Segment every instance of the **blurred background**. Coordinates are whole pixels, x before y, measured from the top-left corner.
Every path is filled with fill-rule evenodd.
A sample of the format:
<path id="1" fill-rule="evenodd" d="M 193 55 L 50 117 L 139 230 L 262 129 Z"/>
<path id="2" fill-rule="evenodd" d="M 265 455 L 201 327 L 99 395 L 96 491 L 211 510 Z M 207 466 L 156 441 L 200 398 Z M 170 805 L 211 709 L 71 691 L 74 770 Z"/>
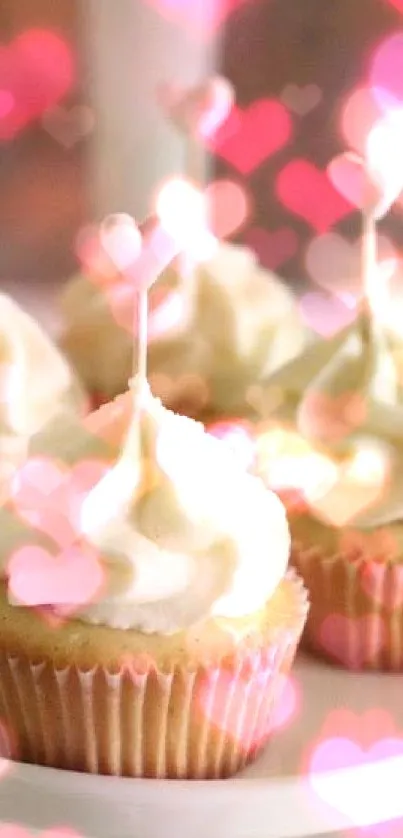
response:
<path id="1" fill-rule="evenodd" d="M 222 0 L 118 0 L 0 0 L 0 280 L 2 289 L 22 289 L 37 296 L 43 287 L 54 291 L 78 267 L 76 238 L 83 225 L 112 211 L 127 211 L 142 215 L 150 211 L 153 191 L 161 178 L 172 172 L 183 171 L 184 143 L 160 113 L 155 98 L 155 84 L 164 79 L 189 84 L 213 68 L 225 74 L 236 85 L 238 121 L 216 141 L 209 179 L 231 181 L 246 197 L 246 209 L 222 229 L 223 235 L 254 246 L 264 264 L 299 286 L 318 281 L 325 262 L 309 248 L 325 246 L 334 271 L 354 272 L 356 263 L 351 243 L 359 233 L 359 214 L 336 193 L 325 172 L 329 160 L 352 143 L 359 147 L 361 122 L 366 125 L 368 104 L 355 93 L 367 87 L 378 52 L 394 38 L 386 66 L 381 54 L 377 65 L 398 96 L 403 78 L 403 0 Z M 402 245 L 402 208 L 398 206 L 380 228 L 395 249 Z M 351 120 L 343 130 L 342 113 L 349 104 Z"/>

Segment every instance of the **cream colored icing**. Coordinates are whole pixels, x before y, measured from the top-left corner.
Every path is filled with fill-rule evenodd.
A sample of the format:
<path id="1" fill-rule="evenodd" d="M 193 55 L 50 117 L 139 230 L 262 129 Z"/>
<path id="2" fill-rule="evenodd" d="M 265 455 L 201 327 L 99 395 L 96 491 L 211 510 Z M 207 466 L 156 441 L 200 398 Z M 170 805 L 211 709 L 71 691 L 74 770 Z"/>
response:
<path id="1" fill-rule="evenodd" d="M 269 379 L 265 387 L 269 390 L 274 388 L 281 402 L 274 415 L 276 419 L 289 424 L 311 443 L 316 452 L 328 456 L 338 469 L 333 480 L 333 504 L 337 493 L 346 491 L 348 471 L 353 482 L 361 481 L 364 488 L 367 480 L 370 502 L 349 518 L 349 524 L 356 527 L 369 528 L 403 519 L 403 409 L 402 344 L 383 322 L 362 310 L 353 324 L 327 341 L 317 342 Z M 373 479 L 378 479 L 379 491 L 374 492 Z M 379 473 L 371 475 L 372 464 Z"/>
<path id="2" fill-rule="evenodd" d="M 53 418 L 64 411 L 76 411 L 83 407 L 84 399 L 80 388 L 73 377 L 68 363 L 35 321 L 7 295 L 0 293 L 0 498 L 7 493 L 7 487 L 15 469 L 26 456 L 29 438 Z"/>
<path id="3" fill-rule="evenodd" d="M 75 447 L 80 460 L 95 453 L 88 434 L 89 427 L 97 428 L 106 450 L 113 452 L 107 423 L 123 432 L 123 445 L 106 475 L 87 496 L 82 509 L 81 526 L 83 537 L 97 547 L 106 571 L 106 588 L 100 600 L 84 608 L 77 617 L 82 620 L 122 629 L 136 628 L 145 632 L 170 634 L 210 617 L 240 617 L 263 607 L 273 594 L 285 572 L 289 558 L 290 538 L 284 507 L 276 495 L 265 488 L 261 480 L 245 473 L 221 442 L 205 432 L 202 425 L 165 409 L 146 387 L 142 394 L 139 424 L 127 423 L 127 399 L 123 397 L 94 414 L 96 422 L 86 421 L 86 429 L 70 435 L 68 446 L 70 462 Z M 36 442 L 36 453 L 54 449 L 51 430 L 40 434 Z"/>
<path id="4" fill-rule="evenodd" d="M 170 267 L 154 288 L 176 290 L 183 309 L 176 323 L 155 337 L 151 322 L 148 361 L 150 379 L 154 393 L 162 398 L 168 405 L 177 403 L 190 387 L 190 375 L 207 385 L 206 408 L 223 412 L 244 412 L 249 387 L 300 352 L 305 344 L 308 335 L 291 292 L 271 273 L 262 269 L 252 251 L 243 247 L 221 243 L 215 254 L 189 272 L 186 280 L 181 279 L 177 270 Z M 82 275 L 68 284 L 63 300 L 66 328 L 62 343 L 89 388 L 111 397 L 124 390 L 131 371 L 132 345 L 130 333 L 119 326 L 113 314 L 105 292 L 105 281 L 102 290 Z M 151 310 L 155 305 L 152 291 L 150 296 Z M 115 283 L 123 285 L 123 280 L 115 277 Z"/>

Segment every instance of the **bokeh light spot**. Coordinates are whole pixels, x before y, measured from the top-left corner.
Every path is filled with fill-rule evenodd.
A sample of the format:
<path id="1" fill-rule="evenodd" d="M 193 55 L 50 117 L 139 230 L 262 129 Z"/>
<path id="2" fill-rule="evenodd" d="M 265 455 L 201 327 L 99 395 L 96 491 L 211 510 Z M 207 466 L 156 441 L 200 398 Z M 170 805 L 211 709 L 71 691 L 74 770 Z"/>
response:
<path id="1" fill-rule="evenodd" d="M 207 426 L 207 431 L 213 436 L 221 440 L 234 454 L 237 460 L 242 467 L 246 469 L 250 468 L 254 464 L 255 458 L 255 440 L 251 429 L 248 424 L 239 420 L 230 420 L 215 423 Z"/>
<path id="2" fill-rule="evenodd" d="M 374 90 L 374 94 L 378 99 L 381 104 L 386 94 L 389 98 L 390 104 L 394 102 L 395 106 L 403 104 L 403 31 L 399 31 L 386 39 L 380 44 L 373 57 L 370 70 L 370 83 Z"/>
<path id="3" fill-rule="evenodd" d="M 245 186 L 241 185 L 230 180 L 216 180 L 207 187 L 205 192 L 209 225 L 213 233 L 217 238 L 224 239 L 238 232 L 247 222 L 251 212 L 252 199 Z"/>

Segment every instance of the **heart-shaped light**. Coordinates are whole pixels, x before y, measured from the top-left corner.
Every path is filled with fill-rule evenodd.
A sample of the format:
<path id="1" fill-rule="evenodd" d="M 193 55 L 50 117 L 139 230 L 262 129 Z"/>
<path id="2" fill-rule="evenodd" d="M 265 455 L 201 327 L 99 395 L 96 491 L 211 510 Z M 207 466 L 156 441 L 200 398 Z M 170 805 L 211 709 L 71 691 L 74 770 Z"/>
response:
<path id="1" fill-rule="evenodd" d="M 328 174 L 332 183 L 342 196 L 347 199 L 350 203 L 364 212 L 376 213 L 378 206 L 382 203 L 383 197 L 381 186 L 373 182 L 366 167 L 365 162 L 360 156 L 353 152 L 345 152 L 335 157 L 328 166 Z"/>
<path id="2" fill-rule="evenodd" d="M 7 569 L 9 594 L 16 603 L 24 606 L 57 605 L 68 606 L 74 609 L 91 602 L 103 586 L 105 580 L 103 568 L 95 551 L 85 545 L 74 545 L 63 550 L 57 555 L 52 555 L 45 549 L 32 545 L 28 545 L 21 548 L 11 556 Z"/>
<path id="3" fill-rule="evenodd" d="M 346 152 L 334 158 L 328 166 L 328 175 L 333 184 L 346 199 L 365 213 L 370 213 L 375 220 L 379 220 L 386 215 L 403 190 L 403 157 L 401 151 L 403 143 L 403 109 L 396 108 L 377 121 L 367 135 L 364 157 L 361 157 L 354 152 Z"/>
<path id="4" fill-rule="evenodd" d="M 200 138 L 207 138 L 212 136 L 218 128 L 228 117 L 234 102 L 234 92 L 231 84 L 224 78 L 216 76 L 189 89 L 183 89 L 179 85 L 171 83 L 161 84 L 157 89 L 157 99 L 165 112 L 179 130 Z"/>
<path id="5" fill-rule="evenodd" d="M 378 185 L 380 193 L 380 199 L 374 211 L 374 217 L 380 219 L 387 213 L 399 196 L 403 189 L 403 108 L 398 108 L 391 111 L 382 119 L 377 122 L 369 133 L 366 146 L 366 152 L 367 168 L 372 182 Z"/>
<path id="6" fill-rule="evenodd" d="M 132 217 L 123 213 L 108 216 L 101 225 L 100 230 L 100 239 L 102 247 L 118 270 L 123 272 L 135 262 L 140 254 L 142 241 L 140 232 Z"/>

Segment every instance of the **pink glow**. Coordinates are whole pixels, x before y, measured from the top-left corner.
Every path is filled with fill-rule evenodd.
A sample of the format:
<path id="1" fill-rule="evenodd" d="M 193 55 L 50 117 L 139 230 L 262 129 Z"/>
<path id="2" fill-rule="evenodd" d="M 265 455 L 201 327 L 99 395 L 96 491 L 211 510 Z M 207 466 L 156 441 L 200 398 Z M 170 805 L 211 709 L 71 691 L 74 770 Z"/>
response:
<path id="1" fill-rule="evenodd" d="M 98 460 L 83 460 L 70 469 L 46 458 L 33 458 L 24 465 L 15 478 L 12 498 L 17 515 L 31 526 L 50 537 L 56 549 L 51 552 L 35 545 L 27 545 L 15 551 L 9 558 L 7 569 L 9 591 L 18 602 L 31 606 L 50 605 L 65 605 L 63 614 L 73 613 L 76 608 L 92 601 L 104 584 L 104 572 L 96 552 L 80 539 L 80 523 L 82 504 L 89 491 L 100 481 L 107 468 L 106 463 Z"/>
<path id="2" fill-rule="evenodd" d="M 382 100 L 390 105 L 398 106 L 403 104 L 403 31 L 399 31 L 384 40 L 375 52 L 371 63 L 370 74 L 370 83 L 382 106 Z"/>
<path id="3" fill-rule="evenodd" d="M 39 29 L 31 29 L 24 32 L 15 39 L 9 46 L 0 48 L 0 78 L 8 81 L 6 86 L 2 85 L 3 107 L 0 114 L 0 140 L 10 140 L 31 121 L 59 102 L 70 91 L 75 79 L 75 68 L 72 54 L 69 46 L 61 37 L 50 31 Z M 7 108 L 3 105 L 7 101 Z"/>
<path id="4" fill-rule="evenodd" d="M 207 139 L 213 136 L 221 124 L 228 118 L 234 102 L 234 91 L 231 84 L 224 78 L 217 76 L 209 79 L 205 82 L 187 90 L 174 83 L 162 83 L 157 90 L 157 97 L 167 117 L 184 133 L 200 139 Z"/>
<path id="5" fill-rule="evenodd" d="M 288 84 L 283 90 L 281 94 L 281 99 L 288 109 L 297 115 L 301 117 L 305 116 L 317 107 L 323 99 L 323 93 L 320 87 L 316 84 L 299 85 L 295 84 Z"/>
<path id="6" fill-rule="evenodd" d="M 386 0 L 392 7 L 396 9 L 400 12 L 403 13 L 403 0 Z"/>
<path id="7" fill-rule="evenodd" d="M 125 214 L 115 214 L 106 218 L 101 225 L 100 230 L 100 241 L 101 245 L 113 263 L 116 269 L 122 272 L 134 264 L 141 252 L 142 241 L 140 232 L 133 218 Z"/>
<path id="8" fill-rule="evenodd" d="M 338 663 L 343 665 L 352 670 L 358 670 L 371 661 L 382 649 L 386 641 L 386 632 L 382 616 L 376 615 L 366 615 L 359 617 L 348 617 L 343 614 L 329 614 L 323 621 L 321 625 L 318 640 L 321 647 Z M 353 653 L 350 649 L 349 640 L 352 636 L 356 637 L 357 641 Z M 367 638 L 376 638 L 370 644 Z"/>
<path id="9" fill-rule="evenodd" d="M 353 306 L 348 306 L 347 304 L 333 296 L 315 291 L 304 293 L 299 302 L 300 312 L 303 319 L 310 328 L 319 335 L 324 338 L 330 338 L 339 331 L 351 324 L 356 319 L 357 313 Z"/>
<path id="10" fill-rule="evenodd" d="M 69 546 L 79 534 L 79 525 L 81 505 L 86 495 L 107 471 L 107 463 L 99 460 L 83 460 L 70 469 L 48 458 L 30 458 L 16 475 L 14 482 L 12 500 L 17 515 L 24 521 L 47 535 L 63 549 Z"/>
<path id="11" fill-rule="evenodd" d="M 250 175 L 274 154 L 285 146 L 292 137 L 292 122 L 289 112 L 282 103 L 274 99 L 263 99 L 255 102 L 244 110 L 234 107 L 228 119 L 221 130 L 219 129 L 210 145 L 215 154 L 223 159 L 242 175 Z"/>
<path id="12" fill-rule="evenodd" d="M 92 602 L 102 590 L 105 582 L 104 571 L 96 551 L 85 544 L 68 547 L 55 555 L 42 548 L 34 546 L 22 547 L 11 556 L 7 564 L 8 592 L 17 604 L 30 607 L 43 605 L 62 606 L 64 615 L 75 613 L 77 608 Z"/>
<path id="13" fill-rule="evenodd" d="M 312 745 L 306 767 L 314 793 L 328 806 L 344 814 L 353 826 L 360 827 L 353 832 L 354 837 L 383 838 L 400 838 L 402 826 L 403 807 L 393 790 L 398 790 L 397 778 L 403 757 L 403 735 L 395 726 L 391 716 L 386 711 L 375 708 L 358 715 L 349 710 L 342 708 L 329 714 L 316 743 Z M 347 769 L 349 774 L 345 775 L 334 773 Z M 363 779 L 362 770 L 366 771 Z"/>
<path id="14" fill-rule="evenodd" d="M 301 692 L 299 684 L 293 675 L 280 676 L 279 697 L 277 700 L 272 725 L 272 729 L 281 730 L 289 726 L 299 715 L 301 711 Z"/>
<path id="15" fill-rule="evenodd" d="M 279 228 L 275 230 L 268 230 L 258 227 L 254 227 L 248 231 L 243 240 L 246 245 L 254 250 L 257 255 L 262 266 L 267 269 L 275 271 L 288 261 L 296 254 L 298 247 L 298 237 L 293 229 L 286 227 Z"/>
<path id="16" fill-rule="evenodd" d="M 160 224 L 157 230 L 162 242 L 156 241 L 153 248 L 148 242 L 145 249 L 158 260 L 165 259 L 164 246 L 168 252 L 169 246 L 172 252 L 170 260 L 180 253 L 186 253 L 193 261 L 197 262 L 211 257 L 217 245 L 217 241 L 210 231 L 208 223 L 208 208 L 206 196 L 185 179 L 181 178 L 173 178 L 165 183 L 158 192 L 156 203 L 156 211 Z"/>
<path id="17" fill-rule="evenodd" d="M 346 152 L 335 157 L 330 163 L 328 167 L 328 172 L 331 182 L 344 198 L 351 204 L 360 209 L 365 209 L 371 207 L 379 201 L 380 197 L 380 190 L 372 181 L 366 173 L 363 160 L 354 153 Z"/>
<path id="18" fill-rule="evenodd" d="M 251 214 L 252 198 L 245 186 L 230 180 L 218 180 L 209 184 L 205 191 L 208 208 L 208 218 L 211 231 L 217 238 L 224 239 L 237 233 L 247 222 Z"/>
<path id="19" fill-rule="evenodd" d="M 364 154 L 368 135 L 371 129 L 375 124 L 383 115 L 383 111 L 372 90 L 364 87 L 353 90 L 349 95 L 343 106 L 341 117 L 341 126 L 343 138 L 348 146 L 362 155 Z"/>
<path id="20" fill-rule="evenodd" d="M 354 307 L 359 301 L 363 294 L 363 285 L 361 275 L 362 242 L 360 238 L 352 243 L 338 233 L 331 232 L 313 238 L 310 242 L 306 251 L 306 268 L 311 278 L 320 288 L 336 297 L 348 307 Z M 379 236 L 378 241 L 379 260 L 378 265 L 378 282 L 385 287 L 393 275 L 398 265 L 398 255 L 390 240 L 384 236 Z M 320 325 L 312 311 L 311 319 L 317 332 Z"/>
<path id="21" fill-rule="evenodd" d="M 35 834 L 40 838 L 81 838 L 80 834 L 71 828 L 66 826 L 62 826 L 58 827 L 52 827 L 40 833 L 38 832 Z M 33 838 L 32 833 L 21 826 L 17 824 L 7 823 L 9 824 L 0 824 L 0 838 Z"/>
<path id="22" fill-rule="evenodd" d="M 352 205 L 338 193 L 331 183 L 326 172 L 322 171 L 307 160 L 301 159 L 294 159 L 281 170 L 276 181 L 276 191 L 279 199 L 289 211 L 301 218 L 319 233 L 325 233 L 335 224 L 350 214 L 353 210 Z"/>

